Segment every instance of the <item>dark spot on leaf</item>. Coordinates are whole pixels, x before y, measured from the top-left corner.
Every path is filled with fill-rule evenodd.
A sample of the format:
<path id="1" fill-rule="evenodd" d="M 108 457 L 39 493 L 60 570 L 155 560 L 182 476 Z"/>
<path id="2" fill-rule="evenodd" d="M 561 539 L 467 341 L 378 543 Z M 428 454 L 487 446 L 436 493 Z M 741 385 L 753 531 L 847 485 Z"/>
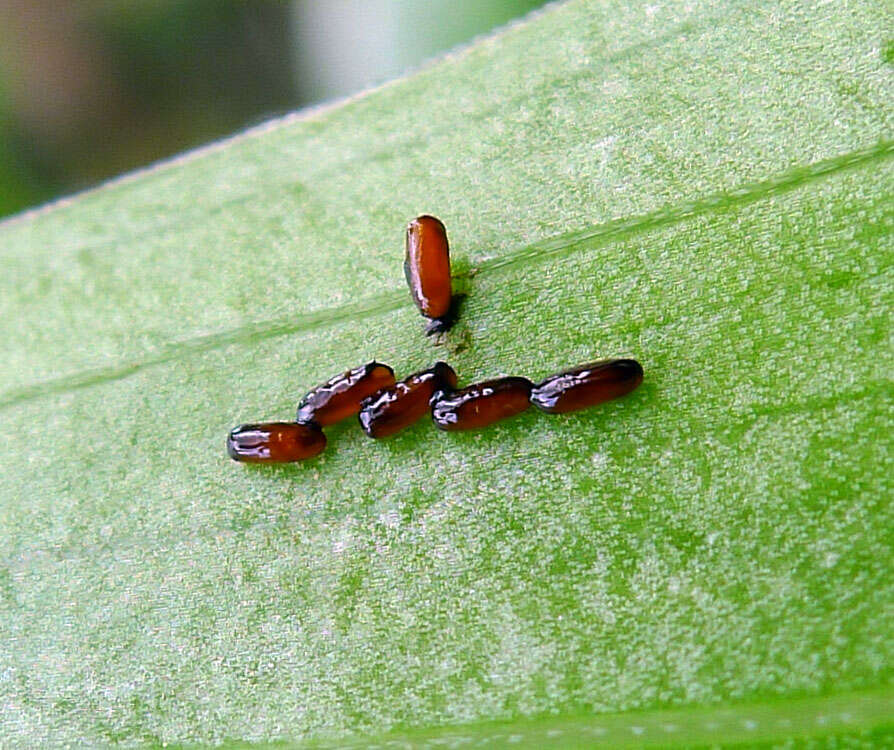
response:
<path id="1" fill-rule="evenodd" d="M 885 62 L 890 64 L 894 64 L 894 39 L 890 39 L 884 43 L 882 55 Z"/>

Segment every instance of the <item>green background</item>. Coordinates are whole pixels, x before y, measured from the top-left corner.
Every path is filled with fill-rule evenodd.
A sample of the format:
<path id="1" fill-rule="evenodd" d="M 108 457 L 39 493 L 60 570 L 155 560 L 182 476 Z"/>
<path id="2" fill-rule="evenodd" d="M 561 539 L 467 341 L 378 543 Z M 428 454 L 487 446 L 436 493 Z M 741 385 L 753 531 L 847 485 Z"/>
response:
<path id="1" fill-rule="evenodd" d="M 890 739 L 892 637 L 891 530 L 892 92 L 890 6 L 871 2 L 615 3 L 572 0 L 417 74 L 344 104 L 290 118 L 0 226 L 0 420 L 0 744 L 208 742 L 398 737 L 423 745 L 438 738 L 436 727 L 463 725 L 477 742 L 515 726 L 534 748 L 548 731 L 583 732 L 595 743 L 600 715 L 625 728 L 630 717 L 684 725 L 676 744 L 738 741 L 727 720 L 761 743 L 807 733 L 878 745 Z M 480 433 L 444 434 L 423 421 L 390 441 L 372 442 L 351 423 L 330 429 L 328 452 L 307 464 L 253 468 L 228 461 L 223 444 L 229 426 L 254 419 L 287 419 L 309 386 L 375 356 L 404 374 L 446 357 L 464 383 L 505 373 L 539 378 L 566 366 L 608 356 L 634 356 L 644 364 L 646 383 L 631 396 L 594 410 L 553 418 L 533 411 Z M 468 293 L 460 323 L 439 346 L 425 336 L 401 274 L 403 225 L 423 211 L 440 216 L 448 228 L 459 286 Z"/>

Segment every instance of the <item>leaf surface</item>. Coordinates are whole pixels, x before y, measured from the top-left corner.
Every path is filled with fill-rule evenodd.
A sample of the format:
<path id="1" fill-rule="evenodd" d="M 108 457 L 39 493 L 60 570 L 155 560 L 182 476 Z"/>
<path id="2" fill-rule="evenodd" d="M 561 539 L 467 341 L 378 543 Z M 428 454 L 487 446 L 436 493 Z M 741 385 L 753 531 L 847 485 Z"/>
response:
<path id="1" fill-rule="evenodd" d="M 0 225 L 0 420 L 0 744 L 334 741 L 402 736 L 422 746 L 463 725 L 482 744 L 515 725 L 533 747 L 549 732 L 627 729 L 642 714 L 657 727 L 676 711 L 696 717 L 679 744 L 744 740 L 705 727 L 767 716 L 754 741 L 771 743 L 796 734 L 882 743 L 891 695 L 892 519 L 892 93 L 889 6 L 868 0 L 845 5 L 779 1 L 630 3 L 572 0 L 361 98 L 290 118 Z M 477 434 L 443 434 L 422 422 L 389 441 L 371 442 L 352 424 L 332 428 L 328 452 L 307 464 L 250 469 L 227 460 L 222 442 L 232 424 L 259 419 L 288 419 L 305 390 L 335 373 L 376 357 L 405 374 L 446 357 L 465 383 L 505 373 L 540 378 L 564 367 L 609 356 L 635 356 L 647 372 L 640 391 L 598 409 L 556 418 L 532 412 Z M 435 213 L 448 226 L 458 284 L 467 295 L 460 322 L 440 347 L 425 337 L 401 274 L 403 225 L 419 213 Z"/>

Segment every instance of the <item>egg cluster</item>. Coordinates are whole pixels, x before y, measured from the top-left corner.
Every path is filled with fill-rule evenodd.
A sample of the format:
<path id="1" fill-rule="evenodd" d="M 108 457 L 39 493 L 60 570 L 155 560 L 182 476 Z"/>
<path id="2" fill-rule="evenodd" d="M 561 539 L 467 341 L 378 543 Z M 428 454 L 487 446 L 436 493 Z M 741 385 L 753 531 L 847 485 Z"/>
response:
<path id="1" fill-rule="evenodd" d="M 456 372 L 445 362 L 438 362 L 432 367 L 397 382 L 391 367 L 374 361 L 335 376 L 307 393 L 298 406 L 295 422 L 276 422 L 239 425 L 228 434 L 227 451 L 236 461 L 270 463 L 295 461 L 311 458 L 324 450 L 327 441 L 323 428 L 357 414 L 362 429 L 370 438 L 383 439 L 409 426 L 429 412 L 436 427 L 448 431 L 478 429 L 526 410 L 532 404 L 548 414 L 563 413 L 585 408 L 628 394 L 642 382 L 643 370 L 639 363 L 631 359 L 614 359 L 587 364 L 553 375 L 536 384 L 523 377 L 503 377 L 459 388 Z M 451 324 L 452 295 L 447 235 L 442 223 L 432 216 L 420 216 L 407 226 L 405 273 L 414 301 L 429 322 L 427 333 L 444 332 Z"/>

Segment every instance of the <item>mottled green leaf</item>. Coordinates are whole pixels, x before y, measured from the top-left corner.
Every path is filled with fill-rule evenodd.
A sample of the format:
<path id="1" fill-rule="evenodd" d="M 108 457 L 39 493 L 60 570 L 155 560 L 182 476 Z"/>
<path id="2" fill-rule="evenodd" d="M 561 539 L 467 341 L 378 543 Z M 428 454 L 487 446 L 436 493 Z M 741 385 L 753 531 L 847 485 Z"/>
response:
<path id="1" fill-rule="evenodd" d="M 889 742 L 892 666 L 892 236 L 894 156 L 889 3 L 780 0 L 627 2 L 573 0 L 402 80 L 335 107 L 304 113 L 0 225 L 0 475 L 0 746 L 135 743 L 406 741 L 413 746 L 615 742 L 613 733 L 680 724 L 680 737 L 656 735 L 664 744 L 774 743 L 795 735 L 833 747 Z M 642 361 L 647 380 L 636 394 L 594 410 L 556 418 L 532 412 L 477 434 L 444 434 L 422 422 L 392 440 L 374 444 L 352 424 L 331 428 L 328 452 L 308 464 L 256 469 L 228 461 L 223 444 L 227 428 L 246 420 L 289 417 L 307 387 L 374 356 L 403 374 L 446 357 L 466 382 L 507 372 L 537 378 L 578 362 L 623 354 Z M 424 211 L 446 223 L 465 300 L 461 321 L 438 347 L 424 335 L 401 274 L 403 225 Z"/>

